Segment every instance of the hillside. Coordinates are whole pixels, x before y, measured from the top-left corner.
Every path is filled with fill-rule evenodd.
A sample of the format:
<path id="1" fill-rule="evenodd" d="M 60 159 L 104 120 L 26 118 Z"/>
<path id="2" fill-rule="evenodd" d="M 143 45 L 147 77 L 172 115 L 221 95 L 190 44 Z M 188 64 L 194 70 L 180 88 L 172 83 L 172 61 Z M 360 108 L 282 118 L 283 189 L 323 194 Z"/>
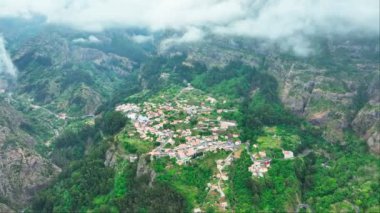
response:
<path id="1" fill-rule="evenodd" d="M 279 212 L 327 212 L 354 211 L 377 212 L 380 207 L 379 200 L 380 108 L 378 69 L 379 44 L 370 39 L 342 38 L 316 39 L 316 52 L 309 57 L 301 58 L 286 52 L 277 52 L 275 46 L 260 46 L 258 41 L 237 37 L 217 37 L 192 45 L 180 45 L 162 51 L 159 39 L 146 44 L 137 42 L 131 38 L 137 31 L 108 31 L 91 34 L 50 26 L 24 36 L 18 30 L 4 35 L 10 43 L 9 53 L 18 71 L 17 77 L 0 72 L 0 82 L 6 82 L 0 98 L 0 209 L 31 212 Z M 163 40 L 171 33 L 156 36 Z"/>

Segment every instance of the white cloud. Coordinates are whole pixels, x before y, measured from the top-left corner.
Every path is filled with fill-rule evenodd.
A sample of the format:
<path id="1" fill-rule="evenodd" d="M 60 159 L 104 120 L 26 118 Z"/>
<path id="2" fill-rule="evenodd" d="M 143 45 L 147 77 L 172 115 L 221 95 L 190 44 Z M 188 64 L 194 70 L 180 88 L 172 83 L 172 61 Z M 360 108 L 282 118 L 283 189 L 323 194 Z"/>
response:
<path id="1" fill-rule="evenodd" d="M 3 38 L 3 37 L 0 36 L 0 73 L 7 73 L 12 76 L 15 77 L 16 77 L 17 73 L 17 70 L 12 61 L 5 47 L 5 42 Z"/>
<path id="2" fill-rule="evenodd" d="M 166 50 L 172 46 L 177 44 L 188 43 L 197 42 L 201 40 L 202 40 L 205 35 L 203 31 L 198 28 L 192 27 L 191 27 L 187 29 L 186 30 L 181 36 L 176 35 L 172 37 L 168 38 L 164 40 L 160 43 L 160 47 L 161 51 L 165 51 Z"/>
<path id="3" fill-rule="evenodd" d="M 99 43 L 102 41 L 100 40 L 95 36 L 93 35 L 91 35 L 87 38 L 77 38 L 72 40 L 73 43 Z"/>
<path id="4" fill-rule="evenodd" d="M 131 35 L 131 40 L 137 43 L 144 43 L 153 41 L 153 37 L 152 35 L 146 36 L 148 35 L 133 35 L 132 37 Z"/>
<path id="5" fill-rule="evenodd" d="M 28 18 L 36 14 L 46 16 L 48 23 L 68 25 L 77 29 L 91 31 L 101 31 L 108 28 L 123 27 L 139 27 L 146 28 L 152 31 L 170 29 L 185 31 L 189 29 L 202 29 L 208 32 L 219 34 L 233 35 L 268 39 L 274 41 L 284 40 L 289 41 L 289 45 L 296 44 L 308 44 L 305 35 L 327 34 L 340 35 L 355 33 L 379 35 L 379 0 L 251 0 L 32 0 L 0 0 L 0 17 L 24 17 Z M 185 36 L 177 39 L 184 41 L 188 38 Z M 145 40 L 140 36 L 140 41 Z M 298 37 L 302 40 L 294 40 Z"/>

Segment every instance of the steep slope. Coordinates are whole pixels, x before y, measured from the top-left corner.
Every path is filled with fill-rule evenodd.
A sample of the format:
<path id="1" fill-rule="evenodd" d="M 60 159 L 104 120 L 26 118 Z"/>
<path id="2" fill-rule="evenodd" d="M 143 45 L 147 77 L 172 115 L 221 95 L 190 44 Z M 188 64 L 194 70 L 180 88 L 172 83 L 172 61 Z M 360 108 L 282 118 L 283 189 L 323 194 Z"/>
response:
<path id="1" fill-rule="evenodd" d="M 95 110 L 110 97 L 114 90 L 124 77 L 132 71 L 133 66 L 133 62 L 127 58 L 118 56 L 111 53 L 105 53 L 99 50 L 88 48 L 80 44 L 67 39 L 67 36 L 54 32 L 49 34 L 43 33 L 25 43 L 14 55 L 13 59 L 19 70 L 18 94 L 24 94 L 31 98 L 37 103 L 47 105 L 56 111 L 61 111 L 73 115 L 94 114 Z"/>
<path id="2" fill-rule="evenodd" d="M 0 76 L 0 158 L 0 201 L 14 209 L 20 209 L 25 207 L 35 195 L 39 191 L 47 186 L 62 170 L 52 163 L 56 157 L 50 145 L 65 129 L 70 124 L 93 116 L 98 108 L 112 97 L 114 92 L 133 70 L 134 62 L 126 58 L 111 53 L 105 53 L 98 49 L 90 48 L 85 44 L 73 42 L 79 35 L 54 31 L 48 27 L 41 31 L 37 30 L 30 35 L 22 36 L 22 33 L 17 32 L 17 36 L 7 40 L 12 42 L 7 46 L 11 47 L 12 59 L 18 69 L 17 79 L 1 71 Z M 7 36 L 14 35 L 10 31 Z M 3 204 L 1 208 L 7 208 Z"/>
<path id="3" fill-rule="evenodd" d="M 375 76 L 368 89 L 367 93 L 370 98 L 369 99 L 358 112 L 352 122 L 352 126 L 354 130 L 365 138 L 369 147 L 371 151 L 375 153 L 380 154 L 380 99 L 380 84 L 379 80 Z"/>
<path id="4" fill-rule="evenodd" d="M 190 165 L 180 166 L 168 159 L 153 161 L 147 159 L 146 152 L 158 144 L 139 140 L 127 140 L 124 136 L 135 133 L 125 125 L 129 120 L 114 111 L 114 105 L 126 101 L 141 104 L 150 98 L 159 98 L 161 91 L 185 86 L 189 83 L 208 94 L 226 100 L 225 104 L 236 109 L 231 113 L 225 113 L 226 119 L 238 121 L 239 140 L 246 143 L 241 159 L 233 163 L 231 168 L 225 170 L 232 174 L 224 187 L 227 191 L 227 197 L 217 201 L 221 207 L 227 199 L 231 211 L 272 211 L 282 209 L 292 212 L 305 203 L 313 209 L 324 211 L 347 207 L 364 209 L 377 208 L 378 174 L 379 166 L 376 162 L 377 158 L 369 154 L 361 141 L 351 133 L 351 129 L 365 139 L 372 152 L 379 153 L 379 91 L 377 62 L 378 46 L 372 46 L 360 40 L 350 43 L 332 40 L 317 48 L 317 53 L 309 58 L 296 58 L 290 54 L 282 54 L 274 51 L 274 47 L 264 48 L 256 41 L 216 38 L 200 44 L 175 47 L 171 51 L 152 56 L 133 49 L 144 49 L 135 44 L 130 44 L 124 32 L 104 33 L 96 34 L 96 43 L 88 43 L 87 34 L 59 31 L 49 29 L 21 43 L 11 52 L 19 73 L 13 96 L 5 96 L 0 103 L 0 201 L 13 208 L 19 209 L 29 205 L 33 197 L 33 211 L 110 211 L 127 209 L 131 211 L 191 211 L 199 204 L 215 209 L 205 198 L 207 182 L 212 180 L 216 159 L 228 157 L 226 153 L 218 153 L 195 160 Z M 268 156 L 274 159 L 271 169 L 262 180 L 252 176 L 247 167 L 252 163 L 250 153 L 255 145 L 263 142 L 268 149 Z M 295 160 L 283 161 L 282 149 L 292 150 L 296 156 Z M 107 162 L 110 146 L 118 149 L 122 154 L 111 157 L 112 163 Z M 48 188 L 35 197 L 35 193 L 48 184 Z M 138 162 L 130 162 L 137 154 Z M 64 169 L 59 178 L 60 169 L 51 162 Z M 268 129 L 276 130 L 274 134 L 268 133 Z M 292 145 L 294 135 L 298 142 Z M 314 127 L 305 122 L 303 118 L 312 123 Z M 53 185 L 49 184 L 52 179 L 56 180 Z"/>
<path id="5" fill-rule="evenodd" d="M 262 70 L 276 78 L 279 84 L 278 90 L 282 103 L 295 114 L 306 118 L 311 122 L 324 130 L 324 136 L 328 141 L 343 143 L 345 131 L 353 130 L 370 144 L 371 150 L 376 153 L 380 144 L 378 136 L 379 128 L 375 123 L 379 120 L 380 106 L 378 102 L 379 96 L 377 91 L 379 87 L 379 44 L 377 38 L 369 39 L 343 38 L 316 39 L 313 54 L 304 58 L 295 57 L 291 54 L 287 54 L 272 51 L 276 47 L 265 45 L 261 45 L 259 41 L 241 40 L 229 38 L 216 38 L 212 41 L 206 41 L 201 44 L 192 46 L 185 46 L 179 49 L 187 54 L 186 64 L 191 64 L 197 62 L 203 63 L 210 67 L 224 67 L 231 61 L 238 60 Z M 168 55 L 179 50 L 174 48 Z"/>
<path id="6" fill-rule="evenodd" d="M 42 188 L 48 185 L 50 180 L 56 176 L 61 171 L 58 167 L 54 165 L 34 151 L 35 140 L 19 127 L 26 121 L 21 114 L 14 109 L 2 98 L 0 101 L 0 170 L 0 201 L 4 201 L 8 205 L 14 208 L 20 208 L 25 207 L 38 191 Z"/>

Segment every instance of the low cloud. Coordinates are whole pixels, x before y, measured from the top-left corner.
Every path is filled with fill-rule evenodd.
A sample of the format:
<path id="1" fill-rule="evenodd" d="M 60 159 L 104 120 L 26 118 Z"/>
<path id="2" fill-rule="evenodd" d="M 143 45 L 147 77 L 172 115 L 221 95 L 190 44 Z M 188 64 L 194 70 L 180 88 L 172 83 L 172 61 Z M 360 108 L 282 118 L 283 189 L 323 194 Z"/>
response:
<path id="1" fill-rule="evenodd" d="M 17 73 L 17 70 L 12 61 L 10 56 L 7 51 L 5 47 L 5 42 L 3 38 L 3 37 L 0 36 L 0 74 L 3 73 L 8 74 L 13 77 L 16 77 Z"/>
<path id="2" fill-rule="evenodd" d="M 73 43 L 101 43 L 101 39 L 100 41 L 96 36 L 92 35 L 91 35 L 87 38 L 77 38 L 72 40 Z"/>
<path id="3" fill-rule="evenodd" d="M 190 43 L 197 42 L 201 41 L 205 35 L 203 31 L 197 28 L 193 27 L 186 29 L 183 34 L 179 36 L 177 35 L 175 35 L 162 41 L 160 44 L 160 51 L 165 51 L 171 47 L 175 45 L 186 43 Z"/>
<path id="4" fill-rule="evenodd" d="M 131 35 L 131 40 L 137 43 L 141 43 L 152 42 L 153 40 L 153 36 L 151 35 L 133 35 L 132 37 Z"/>
<path id="5" fill-rule="evenodd" d="M 373 0 L 238 0 L 54 0 L 40 0 L 36 1 L 24 0 L 0 0 L 0 17 L 19 17 L 30 18 L 37 14 L 45 16 L 48 23 L 67 25 L 77 29 L 88 31 L 100 31 L 111 28 L 132 28 L 137 27 L 155 31 L 171 29 L 186 33 L 182 36 L 165 41 L 166 44 L 186 42 L 204 37 L 209 33 L 236 36 L 240 36 L 265 39 L 269 41 L 286 43 L 282 47 L 291 49 L 301 54 L 306 54 L 310 51 L 309 46 L 308 36 L 323 35 L 349 35 L 353 34 L 370 35 L 379 35 L 379 0 Z M 135 42 L 145 42 L 144 37 L 135 37 Z M 194 36 L 194 29 L 198 30 Z"/>

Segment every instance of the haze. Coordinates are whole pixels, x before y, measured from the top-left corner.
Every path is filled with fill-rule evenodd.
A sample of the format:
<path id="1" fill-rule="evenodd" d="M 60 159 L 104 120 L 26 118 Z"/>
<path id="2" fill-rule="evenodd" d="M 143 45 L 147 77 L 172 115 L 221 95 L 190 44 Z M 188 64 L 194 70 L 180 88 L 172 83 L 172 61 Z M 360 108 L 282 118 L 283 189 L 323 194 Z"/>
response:
<path id="1" fill-rule="evenodd" d="M 330 35 L 345 35 L 358 34 L 368 36 L 379 34 L 379 0 L 338 0 L 334 1 L 328 0 L 246 0 L 74 0 L 41 0 L 37 1 L 21 0 L 1 0 L 0 5 L 0 17 L 12 17 L 31 18 L 36 15 L 45 16 L 47 23 L 66 25 L 76 29 L 95 32 L 113 28 L 145 28 L 153 32 L 167 29 L 180 31 L 182 36 L 177 36 L 164 41 L 163 45 L 200 41 L 208 35 L 212 34 L 261 38 L 276 42 L 281 41 L 284 48 L 291 47 L 297 54 L 306 55 L 310 51 L 308 37 L 321 34 Z"/>

